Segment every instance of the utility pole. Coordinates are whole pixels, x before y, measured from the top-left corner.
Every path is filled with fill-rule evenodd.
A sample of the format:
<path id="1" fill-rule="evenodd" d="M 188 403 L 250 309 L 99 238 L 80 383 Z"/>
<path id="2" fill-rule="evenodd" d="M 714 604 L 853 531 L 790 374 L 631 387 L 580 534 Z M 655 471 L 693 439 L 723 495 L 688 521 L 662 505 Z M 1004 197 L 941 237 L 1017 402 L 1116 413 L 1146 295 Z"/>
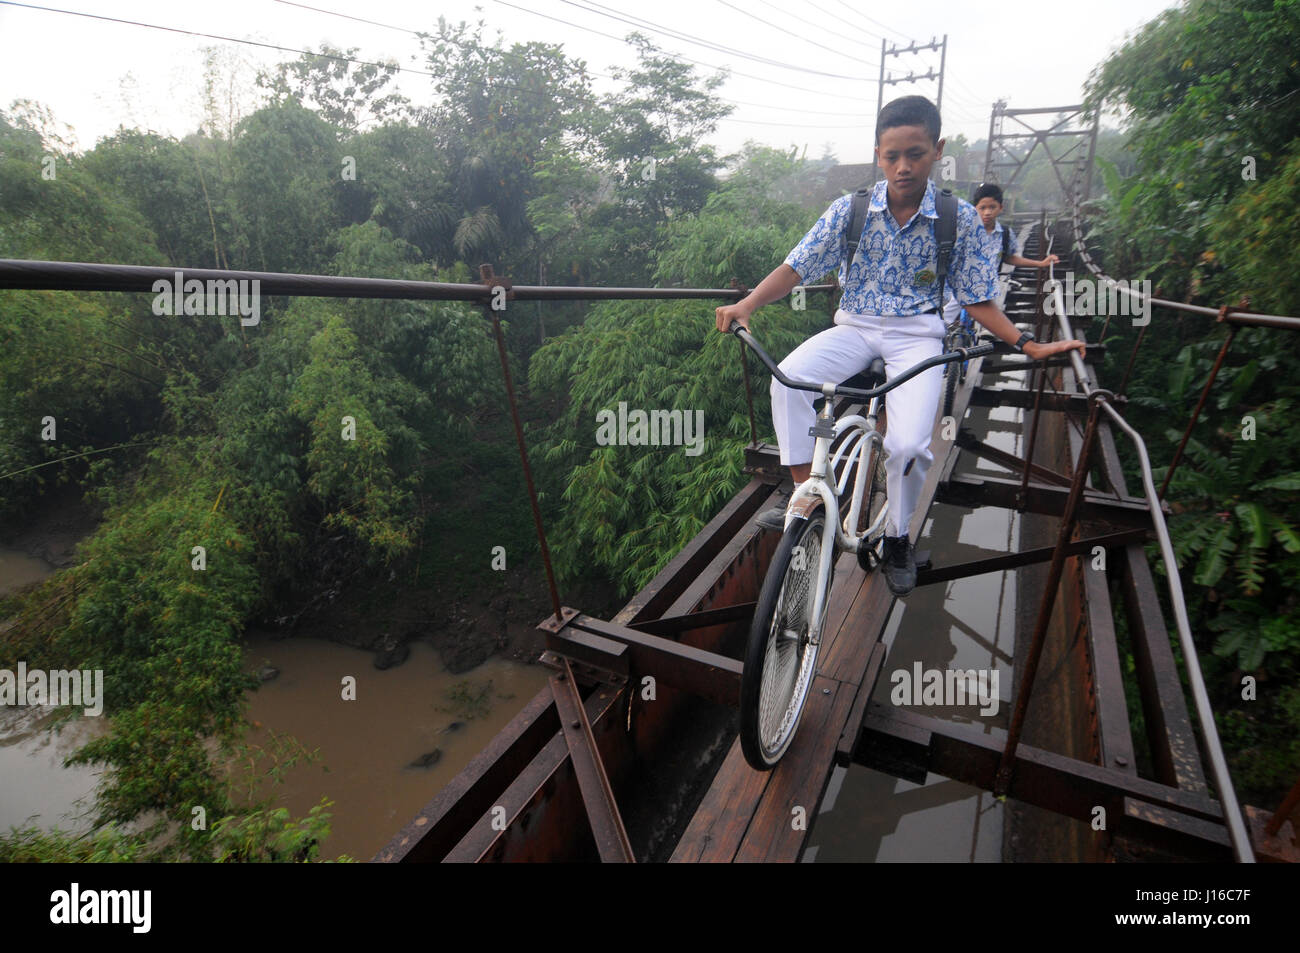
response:
<path id="1" fill-rule="evenodd" d="M 888 46 L 882 37 L 878 94 L 877 117 L 883 105 L 883 94 L 885 85 L 938 79 L 936 105 L 941 111 L 944 72 L 946 61 L 947 34 L 940 41 L 934 38 L 927 44 L 913 43 L 906 47 Z M 885 78 L 885 56 L 900 56 L 913 53 L 919 53 L 932 50 L 940 53 L 940 65 L 937 73 L 932 69 L 926 73 L 920 75 L 910 72 L 905 76 Z M 878 163 L 873 153 L 871 182 L 875 182 L 878 175 Z"/>

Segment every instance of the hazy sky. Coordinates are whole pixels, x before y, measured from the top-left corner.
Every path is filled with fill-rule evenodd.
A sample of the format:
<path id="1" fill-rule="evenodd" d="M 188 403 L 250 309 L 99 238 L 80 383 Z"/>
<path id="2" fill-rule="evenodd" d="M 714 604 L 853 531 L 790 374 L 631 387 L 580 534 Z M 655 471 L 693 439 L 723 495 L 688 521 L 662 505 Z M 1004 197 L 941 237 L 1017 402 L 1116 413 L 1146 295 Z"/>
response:
<path id="1" fill-rule="evenodd" d="M 223 4 L 128 0 L 48 0 L 47 6 L 292 48 L 356 47 L 358 59 L 395 59 L 401 66 L 421 71 L 418 40 L 409 30 L 433 30 L 440 14 L 453 21 L 484 19 L 489 38 L 500 31 L 506 43 L 536 40 L 558 43 L 598 74 L 632 61 L 633 53 L 621 38 L 638 26 L 608 16 L 643 21 L 639 28 L 672 54 L 732 69 L 721 96 L 740 105 L 719 130 L 714 143 L 729 153 L 749 139 L 818 156 L 827 144 L 842 162 L 870 162 L 872 118 L 875 111 L 882 36 L 901 46 L 949 36 L 942 107 L 945 134 L 960 132 L 973 140 L 987 135 L 991 102 L 1004 97 L 1013 109 L 1076 104 L 1088 73 L 1129 34 L 1173 4 L 1167 0 L 1092 0 L 1084 8 L 1036 0 L 1010 0 L 997 4 L 944 2 L 887 4 L 860 0 L 597 0 L 371 0 L 365 4 L 315 0 L 306 7 L 273 0 L 232 0 Z M 199 126 L 204 47 L 219 46 L 220 61 L 249 89 L 258 66 L 296 58 L 295 54 L 0 3 L 0 107 L 19 99 L 36 99 L 72 128 L 82 149 L 124 124 L 181 137 Z M 932 52 L 887 57 L 886 66 L 894 76 L 938 70 L 939 56 Z M 414 72 L 400 74 L 400 90 L 417 104 L 431 101 L 430 78 Z M 935 82 L 886 85 L 885 100 L 913 92 L 935 97 Z M 404 29 L 368 25 L 317 10 L 364 18 Z M 595 79 L 597 92 L 613 88 L 610 78 Z M 651 26 L 679 34 L 675 38 L 653 32 Z M 709 49 L 682 37 L 728 48 Z"/>

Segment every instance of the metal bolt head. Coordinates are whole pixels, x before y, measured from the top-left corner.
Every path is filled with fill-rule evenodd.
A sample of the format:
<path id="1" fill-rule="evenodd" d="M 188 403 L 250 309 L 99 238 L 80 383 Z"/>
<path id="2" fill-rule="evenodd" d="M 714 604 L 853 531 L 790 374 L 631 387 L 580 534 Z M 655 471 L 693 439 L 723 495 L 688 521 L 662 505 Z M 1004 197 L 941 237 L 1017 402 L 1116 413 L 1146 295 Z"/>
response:
<path id="1" fill-rule="evenodd" d="M 827 695 L 831 694 L 831 690 L 828 688 L 823 688 L 823 694 Z"/>
<path id="2" fill-rule="evenodd" d="M 571 727 L 575 729 L 580 728 L 581 724 L 580 720 L 575 720 L 571 723 Z"/>

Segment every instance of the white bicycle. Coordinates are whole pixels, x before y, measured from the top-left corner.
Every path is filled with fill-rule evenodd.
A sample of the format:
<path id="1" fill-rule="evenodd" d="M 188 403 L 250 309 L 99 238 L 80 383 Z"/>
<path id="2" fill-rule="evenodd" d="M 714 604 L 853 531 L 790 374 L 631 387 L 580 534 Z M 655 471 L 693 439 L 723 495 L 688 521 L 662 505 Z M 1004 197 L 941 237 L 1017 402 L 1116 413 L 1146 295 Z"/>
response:
<path id="1" fill-rule="evenodd" d="M 887 512 L 881 431 L 877 428 L 882 395 L 931 367 L 992 353 L 993 344 L 958 348 L 923 361 L 886 383 L 884 363 L 878 357 L 866 372 L 866 389 L 843 384 L 796 381 L 788 378 L 745 328 L 734 322 L 729 329 L 753 350 L 777 380 L 787 387 L 818 393 L 816 422 L 809 432 L 816 438 L 810 476 L 795 493 L 788 507 L 784 533 L 770 564 L 756 604 L 743 662 L 740 698 L 740 739 L 747 762 L 757 770 L 769 770 L 779 762 L 793 740 L 813 678 L 837 557 L 841 551 L 856 552 L 860 566 L 869 571 L 878 565 Z M 833 418 L 835 397 L 847 397 L 866 402 L 865 413 Z"/>

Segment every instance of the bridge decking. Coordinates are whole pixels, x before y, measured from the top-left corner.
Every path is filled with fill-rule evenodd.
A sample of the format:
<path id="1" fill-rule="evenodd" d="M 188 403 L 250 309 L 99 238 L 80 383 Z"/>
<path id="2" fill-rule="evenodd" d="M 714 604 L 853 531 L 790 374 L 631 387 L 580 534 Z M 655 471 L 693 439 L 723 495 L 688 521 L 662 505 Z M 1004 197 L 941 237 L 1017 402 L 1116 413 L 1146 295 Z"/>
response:
<path id="1" fill-rule="evenodd" d="M 868 703 L 886 654 L 881 639 L 895 602 L 881 572 L 863 573 L 854 554 L 844 553 L 838 558 L 817 673 L 795 738 L 782 761 L 771 772 L 756 771 L 746 763 L 737 738 L 671 858 L 673 862 L 793 862 L 799 858 L 835 766 L 849 763 L 862 731 Z M 944 473 L 950 471 L 949 461 L 960 452 L 956 440 L 944 440 L 942 420 L 936 417 L 931 444 L 935 459 L 929 471 L 911 524 L 912 539 L 917 539 Z M 960 421 L 980 380 L 984 357 L 971 362 L 967 378 L 954 403 L 953 416 Z"/>

